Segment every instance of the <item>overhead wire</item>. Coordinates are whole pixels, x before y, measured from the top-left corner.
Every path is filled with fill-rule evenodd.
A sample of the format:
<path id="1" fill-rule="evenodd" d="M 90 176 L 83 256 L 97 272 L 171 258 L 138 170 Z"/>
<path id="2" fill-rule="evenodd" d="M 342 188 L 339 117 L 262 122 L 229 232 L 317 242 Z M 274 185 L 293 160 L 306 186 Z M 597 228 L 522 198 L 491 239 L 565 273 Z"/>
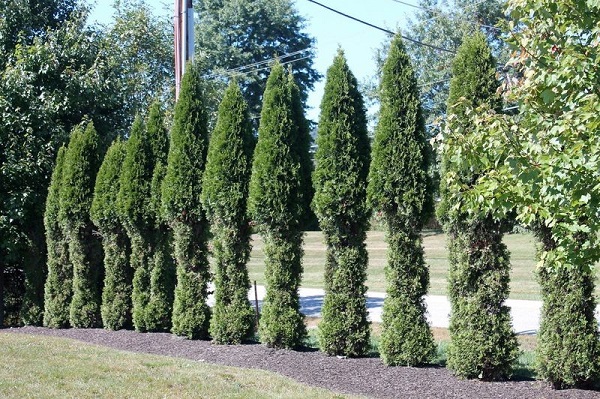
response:
<path id="1" fill-rule="evenodd" d="M 283 60 L 303 53 L 313 48 L 309 47 L 304 49 L 281 55 L 260 61 L 226 70 L 212 73 L 204 77 L 209 79 L 221 76 L 244 76 L 248 74 L 270 69 L 271 65 L 263 66 L 277 60 Z M 314 0 L 306 0 L 308 1 L 350 19 L 386 33 L 390 35 L 395 35 L 395 33 L 389 30 L 370 23 L 357 18 L 327 6 Z M 442 51 L 454 54 L 456 52 L 444 48 L 419 41 L 402 35 L 403 38 L 416 44 Z M 440 80 L 427 82 L 418 85 L 418 87 L 424 87 L 447 82 L 450 78 Z M 395 2 L 424 10 L 429 9 L 412 4 L 404 2 L 400 0 L 391 0 Z M 281 62 L 281 65 L 285 65 L 305 59 L 310 58 L 308 56 Z M 464 8 L 470 8 L 490 0 L 483 0 L 469 5 Z M 504 65 L 498 64 L 497 69 L 503 69 Z M 424 21 L 428 21 L 442 17 L 440 16 Z M 488 25 L 479 24 L 480 26 L 489 27 Z"/>
<path id="2" fill-rule="evenodd" d="M 304 49 L 289 53 L 288 53 L 271 58 L 245 65 L 240 66 L 226 70 L 225 72 L 233 72 L 240 71 L 265 64 L 267 64 L 277 59 L 282 60 L 301 54 L 312 49 L 313 48 L 309 47 Z"/>
<path id="3" fill-rule="evenodd" d="M 480 1 L 466 5 L 462 9 L 469 9 L 475 7 L 491 0 L 480 0 Z M 423 23 L 433 21 L 437 19 L 441 18 L 446 15 L 439 10 L 439 15 L 420 21 Z M 497 30 L 502 30 L 498 28 L 490 25 L 483 24 L 473 21 L 465 21 L 473 24 L 477 24 L 486 28 Z M 424 11 L 436 11 L 438 10 L 429 9 L 422 7 L 412 5 L 415 7 L 420 9 Z M 392 1 L 400 3 L 401 0 L 392 0 Z"/>
<path id="4" fill-rule="evenodd" d="M 397 33 L 389 30 L 368 22 L 345 13 L 313 0 L 306 0 L 335 13 L 360 23 L 371 27 L 393 36 Z M 452 54 L 456 54 L 456 52 L 445 48 L 430 44 L 422 42 L 404 35 L 400 34 L 403 39 L 416 44 Z"/>
<path id="5" fill-rule="evenodd" d="M 221 71 L 217 71 L 204 76 L 204 78 L 209 79 L 225 76 L 242 76 L 261 71 L 270 69 L 271 67 L 270 63 L 278 60 L 280 61 L 303 53 L 312 49 L 310 47 L 304 49 L 274 57 L 253 63 L 229 69 Z M 305 59 L 309 58 L 311 56 L 307 55 L 302 57 L 290 60 L 280 62 L 281 65 L 285 65 Z"/>

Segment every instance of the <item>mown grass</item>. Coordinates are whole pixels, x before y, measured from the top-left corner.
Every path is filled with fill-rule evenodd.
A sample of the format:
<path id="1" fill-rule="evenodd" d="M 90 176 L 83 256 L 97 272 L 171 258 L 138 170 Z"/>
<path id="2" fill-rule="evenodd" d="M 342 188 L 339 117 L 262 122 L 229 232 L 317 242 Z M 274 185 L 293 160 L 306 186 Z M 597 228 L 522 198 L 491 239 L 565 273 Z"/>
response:
<path id="1" fill-rule="evenodd" d="M 334 398 L 347 397 L 322 389 L 310 387 L 270 372 L 221 366 L 192 361 L 152 355 L 131 353 L 91 345 L 68 339 L 5 333 L 0 333 L 0 397 L 9 399 L 36 398 L 207 398 Z"/>
<path id="2" fill-rule="evenodd" d="M 536 266 L 535 253 L 535 240 L 531 234 L 510 234 L 505 236 L 505 241 L 511 253 L 512 270 L 511 275 L 511 289 L 510 298 L 517 299 L 540 299 L 539 285 L 535 279 L 534 272 Z M 423 235 L 424 248 L 427 262 L 430 268 L 430 288 L 429 293 L 435 295 L 447 295 L 448 257 L 445 234 L 438 231 L 426 231 Z M 323 288 L 323 273 L 325 254 L 325 248 L 321 232 L 307 232 L 304 238 L 304 271 L 302 287 Z M 386 262 L 387 246 L 385 239 L 385 233 L 380 231 L 370 231 L 367 236 L 367 247 L 369 254 L 369 261 L 367 287 L 372 291 L 385 292 L 385 280 L 384 267 Z M 253 249 L 250 261 L 248 265 L 251 280 L 255 280 L 260 284 L 264 284 L 264 261 L 263 244 L 259 235 L 253 235 Z M 600 294 L 600 286 L 596 292 Z"/>

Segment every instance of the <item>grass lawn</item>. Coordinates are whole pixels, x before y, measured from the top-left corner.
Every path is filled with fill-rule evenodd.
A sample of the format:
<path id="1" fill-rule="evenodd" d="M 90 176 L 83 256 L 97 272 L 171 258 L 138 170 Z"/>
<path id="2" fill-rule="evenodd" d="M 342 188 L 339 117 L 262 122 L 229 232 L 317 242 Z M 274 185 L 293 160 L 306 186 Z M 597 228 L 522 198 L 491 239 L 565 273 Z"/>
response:
<path id="1" fill-rule="evenodd" d="M 343 397 L 326 390 L 310 387 L 270 372 L 221 366 L 160 356 L 124 352 L 60 338 L 0 333 L 0 363 L 0 397 L 9 399 L 36 398 L 202 398 L 338 398 Z"/>
<path id="2" fill-rule="evenodd" d="M 517 299 L 540 299 L 539 286 L 534 277 L 534 271 L 536 266 L 535 255 L 535 239 L 529 234 L 511 234 L 505 236 L 505 241 L 511 253 L 512 270 L 511 275 L 511 291 L 510 298 Z M 429 293 L 435 295 L 447 295 L 448 257 L 444 233 L 434 231 L 426 231 L 424 235 L 424 245 L 426 260 L 429 265 L 431 283 Z M 305 236 L 304 251 L 305 249 L 304 264 L 303 287 L 318 288 L 323 288 L 323 273 L 325 254 L 325 248 L 321 232 L 307 232 Z M 387 245 L 384 238 L 384 232 L 378 231 L 369 231 L 367 238 L 367 247 L 369 254 L 369 263 L 367 287 L 372 291 L 385 292 L 385 279 L 384 268 L 386 261 Z M 264 284 L 264 264 L 263 243 L 259 235 L 253 235 L 253 249 L 248 266 L 251 280 L 255 280 L 260 284 Z"/>

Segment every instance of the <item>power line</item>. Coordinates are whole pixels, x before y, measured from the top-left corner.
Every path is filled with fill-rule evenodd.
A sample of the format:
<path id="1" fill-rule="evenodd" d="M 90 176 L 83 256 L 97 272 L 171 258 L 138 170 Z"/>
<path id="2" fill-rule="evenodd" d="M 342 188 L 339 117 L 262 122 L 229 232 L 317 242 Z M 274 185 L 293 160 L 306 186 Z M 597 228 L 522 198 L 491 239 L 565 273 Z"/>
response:
<path id="1" fill-rule="evenodd" d="M 488 1 L 490 0 L 480 0 L 480 1 L 470 4 L 466 5 L 463 9 L 469 9 L 475 7 Z M 439 15 L 426 19 L 422 21 L 423 23 L 433 21 L 442 17 L 446 15 L 440 10 L 439 11 Z M 477 23 L 479 22 L 469 21 L 465 21 L 473 24 L 477 24 L 484 27 L 497 30 L 501 30 L 500 29 L 493 26 Z M 427 11 L 437 11 L 439 10 L 428 9 L 421 7 L 420 7 L 422 10 Z M 395 1 L 397 0 L 393 0 L 391 1 Z"/>
<path id="2" fill-rule="evenodd" d="M 285 54 L 281 56 L 271 58 L 261 61 L 237 67 L 226 70 L 220 72 L 216 72 L 209 75 L 204 76 L 205 79 L 212 79 L 221 76 L 244 76 L 248 74 L 270 69 L 272 65 L 263 66 L 264 64 L 268 64 L 276 60 L 280 60 L 294 56 L 305 52 L 311 49 L 306 47 L 306 49 L 297 51 L 292 53 Z M 291 60 L 280 62 L 281 65 L 285 65 L 309 58 L 311 57 L 307 55 L 302 57 Z M 247 71 L 243 71 L 246 69 L 250 69 L 251 68 L 255 68 Z"/>
<path id="3" fill-rule="evenodd" d="M 433 12 L 440 14 L 436 16 L 428 19 L 421 22 L 428 22 L 440 18 L 446 14 L 440 9 L 428 8 L 398 0 L 391 0 L 391 1 L 407 6 L 415 8 L 420 10 L 435 13 Z M 464 15 L 461 19 L 465 22 L 476 25 L 486 28 L 500 31 L 501 29 L 497 28 L 497 27 L 469 20 Z M 476 6 L 490 0 L 483 0 L 469 5 L 467 5 L 462 9 L 468 9 Z"/>
<path id="4" fill-rule="evenodd" d="M 237 67 L 227 70 L 227 72 L 234 72 L 239 71 L 264 64 L 271 62 L 277 59 L 281 60 L 292 57 L 311 50 L 310 46 L 309 48 L 304 49 L 289 53 L 288 53 L 264 60 L 249 64 Z"/>
<path id="5" fill-rule="evenodd" d="M 340 15 L 360 23 L 381 31 L 393 36 L 395 33 L 387 29 L 378 26 L 360 19 L 352 16 L 313 0 L 306 0 L 308 1 Z M 400 34 L 401 37 L 406 40 L 416 44 L 452 54 L 456 54 L 456 52 L 451 50 L 440 47 L 419 41 L 406 36 Z"/>

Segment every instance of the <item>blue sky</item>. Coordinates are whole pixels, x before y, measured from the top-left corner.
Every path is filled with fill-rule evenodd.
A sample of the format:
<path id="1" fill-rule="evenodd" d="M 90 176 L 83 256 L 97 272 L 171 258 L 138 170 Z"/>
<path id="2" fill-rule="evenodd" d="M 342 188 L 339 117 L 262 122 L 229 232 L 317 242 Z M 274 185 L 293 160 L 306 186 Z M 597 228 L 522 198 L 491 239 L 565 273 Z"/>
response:
<path id="1" fill-rule="evenodd" d="M 359 81 L 373 75 L 375 69 L 374 52 L 386 38 L 385 33 L 338 15 L 306 0 L 295 0 L 296 7 L 301 15 L 305 17 L 307 21 L 306 31 L 317 40 L 316 49 L 315 67 L 324 75 L 337 51 L 338 46 L 342 47 L 345 52 L 350 67 Z M 414 9 L 398 3 L 393 0 L 319 0 L 319 2 L 348 14 L 367 21 L 376 25 L 393 30 L 398 26 L 405 27 L 407 16 L 411 16 Z M 319 106 L 323 92 L 324 78 L 309 95 L 307 116 L 314 121 L 318 121 Z M 100 0 L 92 13 L 92 18 L 101 22 L 110 22 L 112 1 Z M 157 15 L 171 15 L 173 8 L 174 1 L 156 0 L 147 0 Z M 417 0 L 408 0 L 409 3 L 417 4 Z"/>

